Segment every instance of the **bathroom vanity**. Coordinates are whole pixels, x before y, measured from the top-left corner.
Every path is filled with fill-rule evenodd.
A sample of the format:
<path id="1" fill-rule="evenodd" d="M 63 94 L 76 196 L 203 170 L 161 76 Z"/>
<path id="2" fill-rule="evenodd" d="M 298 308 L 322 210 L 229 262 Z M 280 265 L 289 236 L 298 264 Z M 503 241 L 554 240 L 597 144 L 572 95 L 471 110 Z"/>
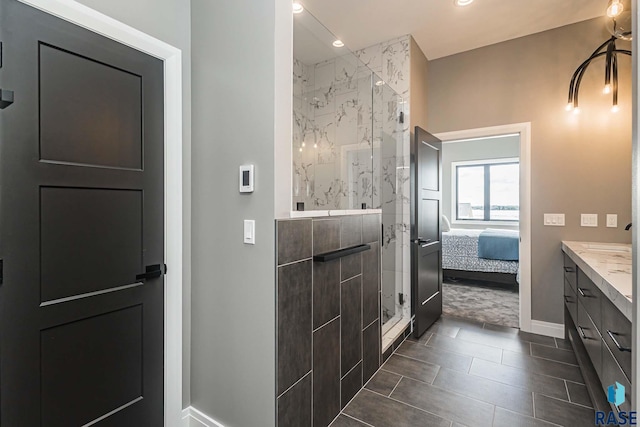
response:
<path id="1" fill-rule="evenodd" d="M 576 354 L 588 390 L 596 410 L 611 410 L 607 398 L 607 387 L 618 382 L 625 387 L 626 400 L 618 409 L 622 411 L 629 411 L 631 398 L 631 358 L 632 281 L 631 244 L 618 244 L 563 241 L 564 271 L 565 332 Z"/>

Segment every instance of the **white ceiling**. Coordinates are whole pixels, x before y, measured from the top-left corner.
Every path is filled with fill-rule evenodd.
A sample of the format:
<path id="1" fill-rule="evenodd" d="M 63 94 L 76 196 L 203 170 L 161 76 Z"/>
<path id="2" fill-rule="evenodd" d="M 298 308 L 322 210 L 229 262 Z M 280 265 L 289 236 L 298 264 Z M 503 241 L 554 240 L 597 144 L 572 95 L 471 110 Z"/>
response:
<path id="1" fill-rule="evenodd" d="M 607 0 L 476 0 L 469 7 L 455 7 L 453 0 L 301 0 L 302 4 L 352 51 L 361 49 L 402 35 L 411 34 L 429 60 L 446 56 L 605 15 Z"/>

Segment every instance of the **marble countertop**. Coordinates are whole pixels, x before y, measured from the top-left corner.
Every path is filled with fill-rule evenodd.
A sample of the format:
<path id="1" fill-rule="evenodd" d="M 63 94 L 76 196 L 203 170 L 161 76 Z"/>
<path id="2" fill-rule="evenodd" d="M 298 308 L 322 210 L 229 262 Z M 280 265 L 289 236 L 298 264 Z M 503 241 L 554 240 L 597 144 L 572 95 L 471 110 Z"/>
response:
<path id="1" fill-rule="evenodd" d="M 632 320 L 632 271 L 631 244 L 587 242 L 562 241 L 562 249 L 577 265 L 630 321 Z"/>

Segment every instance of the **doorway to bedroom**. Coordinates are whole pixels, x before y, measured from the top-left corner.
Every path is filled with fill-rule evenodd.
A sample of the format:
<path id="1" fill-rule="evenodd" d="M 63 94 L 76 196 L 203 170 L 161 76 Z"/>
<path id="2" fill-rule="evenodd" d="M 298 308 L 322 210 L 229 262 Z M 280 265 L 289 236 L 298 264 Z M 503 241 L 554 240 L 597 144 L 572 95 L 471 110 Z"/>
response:
<path id="1" fill-rule="evenodd" d="M 443 314 L 473 320 L 483 323 L 516 328 L 520 327 L 520 289 L 519 282 L 520 260 L 520 165 L 521 137 L 519 133 L 508 133 L 493 136 L 443 141 L 442 156 L 443 189 L 442 198 L 443 225 L 442 246 L 443 281 Z"/>

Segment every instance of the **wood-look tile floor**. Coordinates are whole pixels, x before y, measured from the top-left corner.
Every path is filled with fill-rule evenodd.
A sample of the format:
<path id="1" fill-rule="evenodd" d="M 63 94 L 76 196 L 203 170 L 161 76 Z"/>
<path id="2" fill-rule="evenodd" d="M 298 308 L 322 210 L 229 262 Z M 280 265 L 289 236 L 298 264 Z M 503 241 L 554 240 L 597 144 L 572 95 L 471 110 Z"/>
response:
<path id="1" fill-rule="evenodd" d="M 469 427 L 540 427 L 549 426 L 580 427 L 594 425 L 594 411 L 570 344 L 564 340 L 522 332 L 517 329 L 475 322 L 453 317 L 442 317 L 418 340 L 409 337 L 393 354 L 376 374 L 348 405 L 330 426 L 335 427 L 416 427 L 420 426 Z"/>

